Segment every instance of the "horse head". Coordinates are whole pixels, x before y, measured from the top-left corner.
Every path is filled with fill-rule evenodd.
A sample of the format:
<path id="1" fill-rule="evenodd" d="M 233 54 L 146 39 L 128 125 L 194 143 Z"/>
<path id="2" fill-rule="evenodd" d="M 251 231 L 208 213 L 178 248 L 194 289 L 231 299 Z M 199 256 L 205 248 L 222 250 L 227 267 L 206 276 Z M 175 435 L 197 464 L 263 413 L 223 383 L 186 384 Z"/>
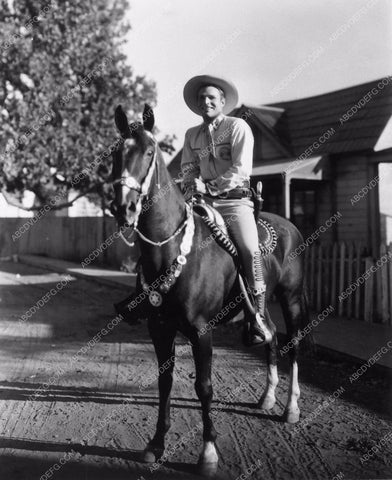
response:
<path id="1" fill-rule="evenodd" d="M 137 122 L 129 124 L 126 115 L 120 104 L 115 111 L 115 122 L 123 140 L 118 149 L 114 152 L 112 176 L 115 196 L 111 206 L 111 210 L 120 226 L 136 226 L 141 211 L 143 200 L 148 196 L 157 161 L 157 157 L 160 153 L 158 145 L 151 132 L 154 125 L 154 117 L 153 110 L 146 103 L 143 114 L 143 123 Z"/>

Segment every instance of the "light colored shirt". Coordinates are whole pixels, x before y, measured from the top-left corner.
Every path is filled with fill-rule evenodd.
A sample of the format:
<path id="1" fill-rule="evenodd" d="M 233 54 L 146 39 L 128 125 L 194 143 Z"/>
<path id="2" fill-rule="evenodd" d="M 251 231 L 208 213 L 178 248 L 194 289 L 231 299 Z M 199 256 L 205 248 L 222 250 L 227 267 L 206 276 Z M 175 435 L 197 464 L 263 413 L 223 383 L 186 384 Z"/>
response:
<path id="1" fill-rule="evenodd" d="M 208 182 L 207 188 L 211 195 L 217 195 L 243 185 L 244 181 L 249 180 L 252 171 L 254 139 L 253 134 L 249 126 L 243 119 L 221 115 L 210 124 L 203 123 L 186 131 L 181 163 L 183 178 L 183 186 L 186 191 L 193 186 L 195 178 L 201 178 L 204 182 Z"/>

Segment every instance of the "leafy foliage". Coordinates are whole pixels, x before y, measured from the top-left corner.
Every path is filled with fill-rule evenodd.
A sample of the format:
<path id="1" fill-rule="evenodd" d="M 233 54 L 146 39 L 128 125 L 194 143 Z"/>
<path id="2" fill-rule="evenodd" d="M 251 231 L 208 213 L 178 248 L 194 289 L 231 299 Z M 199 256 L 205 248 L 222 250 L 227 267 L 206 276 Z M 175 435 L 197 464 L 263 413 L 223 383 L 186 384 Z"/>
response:
<path id="1" fill-rule="evenodd" d="M 105 200 L 111 160 L 111 155 L 102 155 L 116 139 L 113 116 L 115 106 L 120 103 L 127 107 L 131 119 L 142 111 L 145 102 L 154 104 L 156 96 L 154 83 L 134 74 L 121 49 L 129 25 L 124 23 L 124 13 L 128 7 L 127 0 L 86 0 L 82 2 L 62 1 L 0 0 L 0 160 L 2 167 L 0 174 L 0 188 L 19 196 L 25 190 L 31 190 L 42 205 L 56 194 L 64 195 L 72 188 L 81 193 L 92 192 L 92 198 Z M 84 170 L 88 173 L 81 178 L 79 173 Z M 79 181 L 75 184 L 75 178 L 79 175 Z"/>

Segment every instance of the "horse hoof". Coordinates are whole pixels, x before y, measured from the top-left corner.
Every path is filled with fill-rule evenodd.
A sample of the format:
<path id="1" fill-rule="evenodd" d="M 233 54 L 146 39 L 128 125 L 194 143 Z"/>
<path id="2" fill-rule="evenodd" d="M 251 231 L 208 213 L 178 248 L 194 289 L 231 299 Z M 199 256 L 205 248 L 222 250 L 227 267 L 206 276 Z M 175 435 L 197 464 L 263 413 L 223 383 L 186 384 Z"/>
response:
<path id="1" fill-rule="evenodd" d="M 276 400 L 274 397 L 268 396 L 262 396 L 258 404 L 258 407 L 262 409 L 269 410 L 270 410 L 275 406 Z"/>
<path id="2" fill-rule="evenodd" d="M 215 476 L 218 468 L 218 461 L 214 462 L 207 462 L 199 461 L 198 464 L 198 473 L 199 475 L 207 478 L 211 478 Z"/>
<path id="3" fill-rule="evenodd" d="M 143 451 L 142 460 L 145 463 L 154 463 L 162 457 L 164 450 L 163 448 L 159 448 L 155 447 L 147 446 L 145 450 Z"/>
<path id="4" fill-rule="evenodd" d="M 283 420 L 288 423 L 293 424 L 298 422 L 300 418 L 300 413 L 299 409 L 297 410 L 291 411 L 285 410 L 283 416 Z"/>

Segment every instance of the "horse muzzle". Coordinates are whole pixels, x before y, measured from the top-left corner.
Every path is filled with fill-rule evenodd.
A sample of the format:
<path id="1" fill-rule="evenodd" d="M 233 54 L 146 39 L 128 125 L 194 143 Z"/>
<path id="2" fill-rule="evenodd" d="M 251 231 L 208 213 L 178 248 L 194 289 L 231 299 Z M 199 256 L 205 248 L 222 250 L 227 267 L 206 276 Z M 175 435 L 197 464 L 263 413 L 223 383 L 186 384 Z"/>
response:
<path id="1" fill-rule="evenodd" d="M 114 200 L 110 205 L 110 211 L 115 218 L 117 222 L 117 224 L 121 227 L 125 226 L 124 225 L 129 223 L 126 214 L 126 207 L 121 205 L 119 207 Z"/>

